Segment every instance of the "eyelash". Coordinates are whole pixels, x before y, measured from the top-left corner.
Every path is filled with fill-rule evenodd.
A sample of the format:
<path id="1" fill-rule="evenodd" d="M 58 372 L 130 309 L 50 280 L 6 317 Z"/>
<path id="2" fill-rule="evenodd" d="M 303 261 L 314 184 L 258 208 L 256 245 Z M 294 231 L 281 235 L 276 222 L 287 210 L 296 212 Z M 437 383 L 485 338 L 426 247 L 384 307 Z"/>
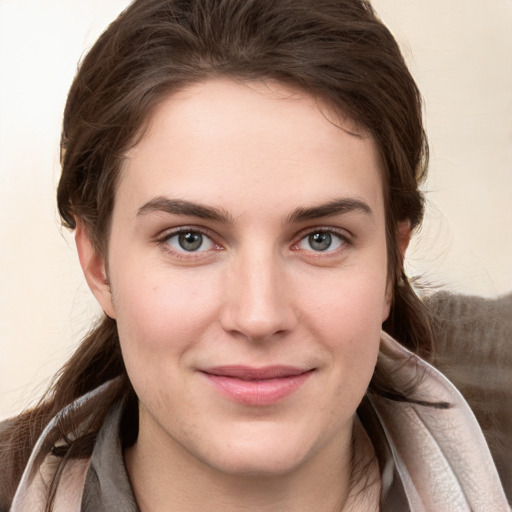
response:
<path id="1" fill-rule="evenodd" d="M 353 245 L 353 239 L 344 231 L 330 227 L 318 227 L 314 227 L 304 231 L 299 235 L 298 239 L 299 240 L 292 245 L 292 249 L 298 251 L 304 251 L 309 253 L 311 257 L 326 258 L 336 256 L 338 256 Z M 310 236 L 316 234 L 321 234 L 319 233 L 333 235 L 339 239 L 341 246 L 332 250 L 328 249 L 324 251 L 320 250 L 316 251 L 312 249 L 308 250 L 299 248 L 299 244 Z"/>
<path id="2" fill-rule="evenodd" d="M 197 251 L 180 251 L 172 248 L 169 243 L 171 239 L 182 234 L 188 233 L 199 234 L 211 241 L 217 251 L 223 250 L 222 246 L 216 243 L 210 232 L 202 228 L 194 226 L 182 226 L 166 232 L 165 234 L 157 239 L 156 243 L 164 248 L 164 250 L 170 252 L 176 258 L 190 261 L 192 259 L 204 257 L 205 253 L 209 250 Z"/>
<path id="3" fill-rule="evenodd" d="M 325 258 L 334 256 L 338 256 L 353 244 L 351 236 L 347 235 L 345 231 L 330 227 L 313 227 L 301 232 L 296 239 L 298 240 L 291 245 L 291 249 L 295 251 L 308 252 L 312 257 Z M 169 241 L 173 238 L 181 234 L 188 233 L 199 234 L 207 238 L 214 246 L 216 251 L 222 251 L 224 248 L 216 242 L 210 231 L 200 227 L 192 226 L 181 226 L 165 233 L 164 235 L 156 239 L 156 243 L 179 259 L 187 260 L 189 261 L 196 258 L 203 258 L 209 250 L 196 251 L 176 250 L 170 246 Z M 301 249 L 298 245 L 310 236 L 319 233 L 333 235 L 340 240 L 341 246 L 332 250 L 329 249 L 316 251 L 312 249 Z"/>

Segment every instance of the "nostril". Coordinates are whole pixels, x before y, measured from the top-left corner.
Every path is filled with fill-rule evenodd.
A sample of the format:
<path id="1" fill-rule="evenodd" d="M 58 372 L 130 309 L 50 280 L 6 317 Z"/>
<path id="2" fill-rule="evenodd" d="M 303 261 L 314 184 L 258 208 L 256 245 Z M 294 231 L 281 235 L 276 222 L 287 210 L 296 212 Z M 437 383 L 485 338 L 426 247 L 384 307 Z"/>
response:
<path id="1" fill-rule="evenodd" d="M 227 315 L 222 318 L 221 323 L 225 331 L 229 333 L 231 336 L 257 342 L 282 339 L 290 329 L 285 325 L 286 321 L 285 317 L 279 316 L 269 317 L 257 319 L 241 316 L 231 315 Z"/>

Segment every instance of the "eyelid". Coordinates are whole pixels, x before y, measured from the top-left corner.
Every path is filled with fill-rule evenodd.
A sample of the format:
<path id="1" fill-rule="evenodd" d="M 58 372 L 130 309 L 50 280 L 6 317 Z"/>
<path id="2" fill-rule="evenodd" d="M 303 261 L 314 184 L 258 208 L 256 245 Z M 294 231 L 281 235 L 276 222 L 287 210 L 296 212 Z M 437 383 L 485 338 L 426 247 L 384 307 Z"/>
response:
<path id="1" fill-rule="evenodd" d="M 197 258 L 204 258 L 213 250 L 222 250 L 225 248 L 215 240 L 217 237 L 213 235 L 211 231 L 200 226 L 188 225 L 183 225 L 161 231 L 155 238 L 155 243 L 161 246 L 166 251 L 170 253 L 176 258 L 190 260 Z M 188 252 L 184 250 L 180 251 L 176 250 L 167 243 L 172 237 L 188 232 L 197 233 L 208 238 L 216 248 L 200 251 L 192 251 Z"/>
<path id="2" fill-rule="evenodd" d="M 321 256 L 326 257 L 330 255 L 338 254 L 354 243 L 352 234 L 345 229 L 332 227 L 333 226 L 313 226 L 303 230 L 296 235 L 295 240 L 296 240 L 292 245 L 292 249 L 299 251 L 314 253 L 316 257 Z M 332 234 L 340 238 L 343 242 L 341 247 L 331 251 L 317 251 L 298 248 L 300 242 L 312 234 L 321 232 Z"/>

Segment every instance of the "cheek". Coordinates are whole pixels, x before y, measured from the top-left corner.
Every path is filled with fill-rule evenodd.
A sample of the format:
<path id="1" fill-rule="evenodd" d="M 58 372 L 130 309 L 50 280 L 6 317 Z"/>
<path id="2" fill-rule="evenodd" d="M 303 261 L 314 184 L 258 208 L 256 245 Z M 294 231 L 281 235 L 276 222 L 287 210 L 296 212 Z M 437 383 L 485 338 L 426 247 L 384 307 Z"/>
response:
<path id="1" fill-rule="evenodd" d="M 126 359 L 135 359 L 141 366 L 143 361 L 160 366 L 164 362 L 161 356 L 165 353 L 177 357 L 201 338 L 201 333 L 208 329 L 219 303 L 218 287 L 201 279 L 190 280 L 187 276 L 172 274 L 156 268 L 150 271 L 134 273 L 118 272 L 119 280 L 113 280 L 114 304 L 122 348 Z M 135 276 L 130 279 L 121 279 L 125 275 Z M 203 283 L 199 288 L 198 282 Z"/>
<path id="2" fill-rule="evenodd" d="M 386 286 L 386 275 L 380 270 L 366 267 L 360 271 L 341 273 L 337 279 L 332 279 L 326 284 L 323 293 L 317 293 L 311 297 L 304 310 L 308 312 L 308 317 L 316 332 L 317 339 L 323 339 L 326 350 L 331 354 L 333 364 L 340 388 L 340 393 L 345 393 L 341 388 L 356 390 L 363 393 L 372 376 L 379 348 L 383 311 L 387 309 Z"/>
<path id="3" fill-rule="evenodd" d="M 188 367 L 189 355 L 209 330 L 208 320 L 212 317 L 211 305 L 217 300 L 212 293 L 201 293 L 197 290 L 175 276 L 172 280 L 163 278 L 156 280 L 151 276 L 141 274 L 136 278 L 118 283 L 114 296 L 120 344 L 126 369 L 130 380 L 140 399 L 151 411 L 166 410 L 173 401 L 171 394 L 180 395 L 184 383 L 178 379 L 184 368 Z"/>
<path id="4" fill-rule="evenodd" d="M 304 310 L 308 311 L 328 328 L 338 329 L 340 333 L 363 332 L 376 329 L 380 332 L 383 313 L 388 310 L 388 300 L 386 274 L 380 267 L 365 267 L 345 269 L 334 275 L 327 275 L 325 280 L 318 280 L 314 283 L 310 283 L 309 294 L 303 293 L 305 300 Z"/>

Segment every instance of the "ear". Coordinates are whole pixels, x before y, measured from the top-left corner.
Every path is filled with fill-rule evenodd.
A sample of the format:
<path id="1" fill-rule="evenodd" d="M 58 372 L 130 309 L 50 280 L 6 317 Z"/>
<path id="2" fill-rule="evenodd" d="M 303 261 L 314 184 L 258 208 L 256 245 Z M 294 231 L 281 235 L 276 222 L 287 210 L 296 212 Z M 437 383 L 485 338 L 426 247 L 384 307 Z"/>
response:
<path id="1" fill-rule="evenodd" d="M 115 318 L 115 311 L 113 306 L 111 290 L 108 282 L 106 268 L 105 260 L 103 256 L 94 246 L 89 236 L 87 226 L 80 220 L 76 221 L 75 241 L 81 266 L 88 285 L 105 314 L 111 318 Z"/>
<path id="2" fill-rule="evenodd" d="M 398 229 L 397 233 L 398 239 L 397 241 L 402 261 L 404 260 L 406 251 L 409 245 L 411 239 L 412 231 L 411 227 L 411 223 L 409 219 L 407 219 L 398 223 Z"/>
<path id="3" fill-rule="evenodd" d="M 411 224 L 410 220 L 407 219 L 398 223 L 397 230 L 397 242 L 400 255 L 400 263 L 402 266 L 406 252 L 410 242 L 412 233 Z M 390 281 L 388 283 L 385 302 L 383 307 L 382 318 L 383 323 L 388 317 L 390 312 L 392 300 L 392 285 Z M 401 267 L 397 271 L 401 272 Z M 400 279 L 401 274 L 399 276 Z"/>

